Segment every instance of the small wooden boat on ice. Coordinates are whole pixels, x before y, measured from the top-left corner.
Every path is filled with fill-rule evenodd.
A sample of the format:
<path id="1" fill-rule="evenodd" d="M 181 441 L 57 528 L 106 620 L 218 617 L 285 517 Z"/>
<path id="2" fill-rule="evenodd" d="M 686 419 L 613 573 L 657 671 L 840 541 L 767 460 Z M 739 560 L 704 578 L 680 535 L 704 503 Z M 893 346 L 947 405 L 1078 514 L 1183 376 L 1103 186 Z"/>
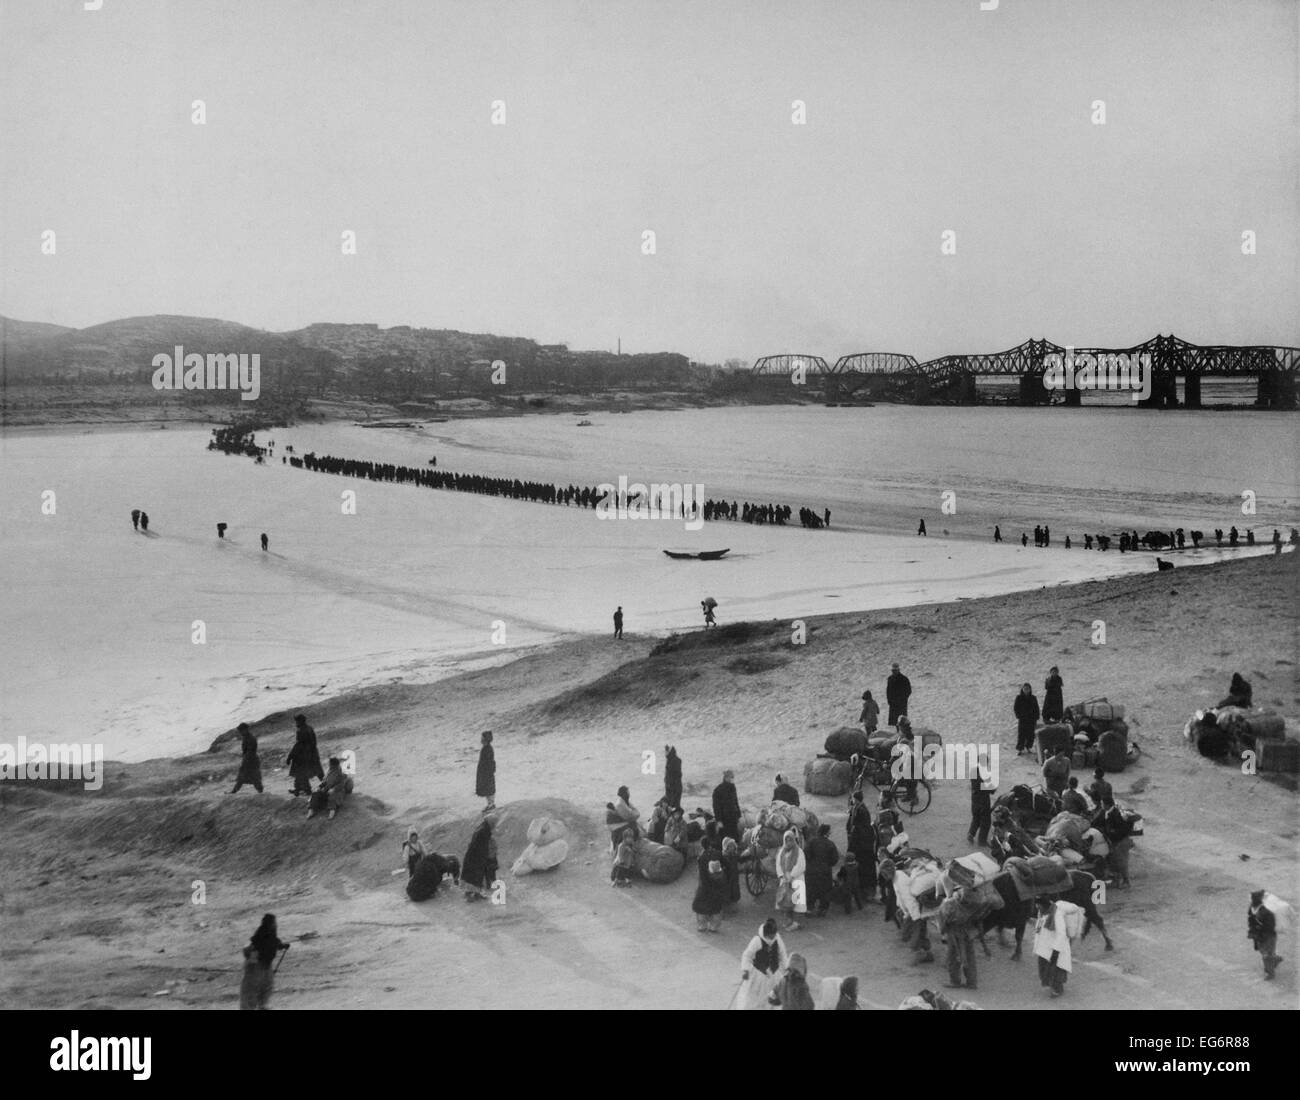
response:
<path id="1" fill-rule="evenodd" d="M 705 561 L 718 560 L 728 553 L 730 548 L 700 552 L 677 552 L 666 550 L 662 552 L 674 560 L 700 560 Z"/>

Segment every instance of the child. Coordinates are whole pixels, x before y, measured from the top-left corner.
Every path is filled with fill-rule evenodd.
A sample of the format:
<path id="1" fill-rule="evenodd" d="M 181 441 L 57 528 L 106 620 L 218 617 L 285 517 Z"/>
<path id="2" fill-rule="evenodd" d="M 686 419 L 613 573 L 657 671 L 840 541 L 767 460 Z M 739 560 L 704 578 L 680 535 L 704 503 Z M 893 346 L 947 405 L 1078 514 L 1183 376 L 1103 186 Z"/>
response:
<path id="1" fill-rule="evenodd" d="M 415 867 L 426 854 L 419 837 L 418 830 L 412 829 L 407 840 L 402 844 L 402 850 L 407 862 L 408 878 L 414 874 Z"/>
<path id="2" fill-rule="evenodd" d="M 854 853 L 850 851 L 845 856 L 842 866 L 836 875 L 837 883 L 836 892 L 838 897 L 842 898 L 846 915 L 851 913 L 851 903 L 855 903 L 859 911 L 863 909 L 860 878 L 860 866 Z"/>
<path id="3" fill-rule="evenodd" d="M 635 872 L 635 851 L 630 832 L 625 832 L 618 846 L 611 871 L 611 885 L 618 887 L 627 887 L 631 885 Z"/>

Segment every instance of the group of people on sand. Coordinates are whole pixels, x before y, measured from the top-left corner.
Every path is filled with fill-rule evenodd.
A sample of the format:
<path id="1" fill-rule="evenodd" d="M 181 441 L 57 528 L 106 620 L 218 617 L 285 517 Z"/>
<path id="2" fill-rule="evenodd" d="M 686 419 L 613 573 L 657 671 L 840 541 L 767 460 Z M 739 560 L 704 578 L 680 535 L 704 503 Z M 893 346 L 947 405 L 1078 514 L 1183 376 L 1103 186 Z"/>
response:
<path id="1" fill-rule="evenodd" d="M 1114 541 L 1121 553 L 1149 550 L 1183 550 L 1190 539 L 1194 549 L 1198 549 L 1206 535 L 1202 530 L 1186 530 L 1180 527 L 1170 531 L 1149 531 L 1142 537 L 1135 531 L 1121 531 L 1118 536 L 1103 534 L 1084 533 L 1084 550 L 1108 551 Z M 1035 525 L 1033 533 L 1035 547 L 1049 547 L 1051 543 L 1050 527 L 1046 525 Z M 1242 534 L 1233 526 L 1227 534 L 1229 548 L 1235 548 L 1242 544 Z M 1280 554 L 1283 542 L 1280 530 L 1273 529 L 1271 541 L 1276 553 Z M 1292 527 L 1288 541 L 1292 545 L 1300 545 L 1300 529 Z M 1257 545 L 1253 530 L 1246 529 L 1243 542 L 1247 546 Z M 1216 546 L 1222 548 L 1225 536 L 1223 529 L 1215 529 L 1214 536 Z M 999 525 L 994 526 L 993 540 L 996 544 L 1004 541 Z M 1023 532 L 1020 539 L 1022 547 L 1028 546 L 1029 536 Z M 1068 534 L 1064 540 L 1064 548 L 1070 550 L 1073 544 Z M 924 520 L 917 534 L 924 534 Z"/>
<path id="2" fill-rule="evenodd" d="M 327 812 L 330 819 L 334 818 L 354 789 L 354 778 L 345 772 L 340 757 L 330 757 L 328 770 L 323 769 L 314 729 L 308 724 L 305 715 L 299 713 L 295 718 L 295 741 L 284 761 L 294 782 L 289 793 L 295 797 L 305 795 L 309 799 L 308 820 L 320 812 Z M 257 739 L 246 722 L 237 726 L 240 739 L 241 761 L 231 794 L 237 793 L 245 785 L 251 785 L 258 794 L 264 792 L 261 762 Z M 319 785 L 313 791 L 311 779 L 319 779 Z"/>
<path id="3" fill-rule="evenodd" d="M 1017 756 L 1034 753 L 1035 748 L 1035 735 L 1040 719 L 1046 723 L 1060 722 L 1064 714 L 1063 680 L 1057 666 L 1051 666 L 1044 684 L 1044 698 L 1041 707 L 1030 682 L 1023 683 L 1013 702 L 1013 713 L 1017 723 Z"/>

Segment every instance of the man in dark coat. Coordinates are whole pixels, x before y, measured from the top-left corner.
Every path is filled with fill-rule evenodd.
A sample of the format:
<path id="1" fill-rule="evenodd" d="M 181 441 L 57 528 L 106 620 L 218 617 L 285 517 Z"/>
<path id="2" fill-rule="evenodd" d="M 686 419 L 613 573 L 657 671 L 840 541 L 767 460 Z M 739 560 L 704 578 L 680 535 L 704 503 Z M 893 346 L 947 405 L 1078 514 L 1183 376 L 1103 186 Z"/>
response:
<path id="1" fill-rule="evenodd" d="M 894 663 L 887 681 L 886 698 L 889 710 L 888 717 L 888 725 L 897 726 L 899 717 L 907 715 L 908 709 L 908 702 L 911 692 L 910 680 L 900 670 L 899 663 Z"/>
<path id="2" fill-rule="evenodd" d="M 779 774 L 775 777 L 775 785 L 772 797 L 772 801 L 782 801 L 795 806 L 799 806 L 799 793 L 786 779 L 783 775 Z"/>
<path id="3" fill-rule="evenodd" d="M 977 766 L 970 782 L 972 816 L 967 838 L 968 842 L 976 843 L 981 847 L 987 847 L 991 824 L 992 800 L 992 791 L 989 780 L 989 771 L 982 760 Z"/>
<path id="4" fill-rule="evenodd" d="M 1015 699 L 1013 709 L 1018 724 L 1017 747 L 1017 756 L 1033 751 L 1036 726 L 1041 713 L 1038 702 L 1029 683 L 1024 683 Z"/>
<path id="5" fill-rule="evenodd" d="M 730 770 L 726 770 L 722 781 L 714 790 L 712 794 L 713 813 L 721 828 L 721 835 L 740 841 L 739 825 L 741 818 L 741 812 L 737 790 L 734 783 L 734 773 Z"/>
<path id="6" fill-rule="evenodd" d="M 1275 915 L 1264 905 L 1264 890 L 1252 892 L 1250 906 L 1248 910 L 1248 937 L 1262 956 L 1266 981 L 1274 978 L 1277 964 L 1283 959 L 1276 955 L 1277 936 Z"/>
<path id="7" fill-rule="evenodd" d="M 853 853 L 861 868 L 860 875 L 869 900 L 874 900 L 877 891 L 876 870 L 876 835 L 870 811 L 864 800 L 863 792 L 859 789 L 854 792 L 846 824 L 848 850 Z"/>
<path id="8" fill-rule="evenodd" d="M 133 509 L 131 512 L 131 517 L 134 529 L 139 530 L 140 510 L 138 509 Z"/>
<path id="9" fill-rule="evenodd" d="M 837 847 L 830 838 L 830 826 L 824 824 L 819 826 L 817 835 L 807 843 L 805 850 L 806 869 L 805 874 L 807 905 L 810 913 L 822 917 L 826 916 L 831 900 L 834 867 L 839 861 L 840 855 Z"/>
<path id="10" fill-rule="evenodd" d="M 665 801 L 669 807 L 681 808 L 682 784 L 682 768 L 681 759 L 677 753 L 675 747 L 666 745 L 665 750 L 666 761 L 665 766 Z"/>
<path id="11" fill-rule="evenodd" d="M 485 812 L 493 809 L 496 788 L 495 781 L 495 765 L 494 750 L 492 746 L 492 731 L 484 731 L 481 736 L 481 749 L 476 774 L 476 796 L 487 798 Z"/>
<path id="12" fill-rule="evenodd" d="M 241 762 L 232 793 L 237 793 L 242 785 L 249 784 L 259 793 L 263 793 L 262 775 L 257 740 L 246 723 L 240 723 L 238 729 L 241 739 Z"/>
<path id="13" fill-rule="evenodd" d="M 1045 684 L 1045 695 L 1041 711 L 1043 722 L 1058 722 L 1063 716 L 1064 711 L 1063 698 L 1063 681 L 1056 666 L 1052 666 Z"/>
<path id="14" fill-rule="evenodd" d="M 311 795 L 310 779 L 324 779 L 324 770 L 321 763 L 314 730 L 307 722 L 303 714 L 295 715 L 296 731 L 296 740 L 286 759 L 294 785 L 290 793 L 294 795 L 303 794 Z"/>
<path id="15" fill-rule="evenodd" d="M 623 635 L 623 613 L 620 605 L 613 614 L 614 632 L 615 639 L 622 639 Z"/>

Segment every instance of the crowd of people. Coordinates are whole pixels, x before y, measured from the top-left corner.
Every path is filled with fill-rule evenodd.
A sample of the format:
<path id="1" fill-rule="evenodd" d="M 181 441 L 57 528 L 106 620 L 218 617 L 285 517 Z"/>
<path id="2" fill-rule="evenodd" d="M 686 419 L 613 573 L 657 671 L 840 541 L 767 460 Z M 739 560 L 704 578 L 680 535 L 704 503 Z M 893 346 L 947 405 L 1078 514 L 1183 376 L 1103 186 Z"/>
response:
<path id="1" fill-rule="evenodd" d="M 1108 551 L 1114 542 L 1121 553 L 1134 552 L 1141 550 L 1183 550 L 1189 540 L 1194 549 L 1199 549 L 1203 540 L 1209 543 L 1205 531 L 1180 528 L 1170 531 L 1150 530 L 1140 537 L 1137 531 L 1122 531 L 1117 535 L 1084 533 L 1084 550 Z M 1246 528 L 1244 535 L 1234 525 L 1226 534 L 1228 548 L 1236 548 L 1241 545 L 1256 546 L 1254 531 Z M 1034 547 L 1051 547 L 1050 527 L 1046 525 L 1035 525 L 1033 532 Z M 1281 531 L 1275 528 L 1272 532 L 1271 543 L 1279 554 L 1283 544 Z M 1287 542 L 1291 545 L 1300 545 L 1300 529 L 1291 528 Z M 1216 547 L 1224 547 L 1225 531 L 1216 528 L 1213 535 Z M 999 525 L 995 525 L 993 539 L 996 544 L 1004 541 Z M 1071 549 L 1074 543 L 1068 534 L 1064 540 L 1064 549 Z M 1029 534 L 1021 532 L 1021 546 L 1028 546 Z"/>

